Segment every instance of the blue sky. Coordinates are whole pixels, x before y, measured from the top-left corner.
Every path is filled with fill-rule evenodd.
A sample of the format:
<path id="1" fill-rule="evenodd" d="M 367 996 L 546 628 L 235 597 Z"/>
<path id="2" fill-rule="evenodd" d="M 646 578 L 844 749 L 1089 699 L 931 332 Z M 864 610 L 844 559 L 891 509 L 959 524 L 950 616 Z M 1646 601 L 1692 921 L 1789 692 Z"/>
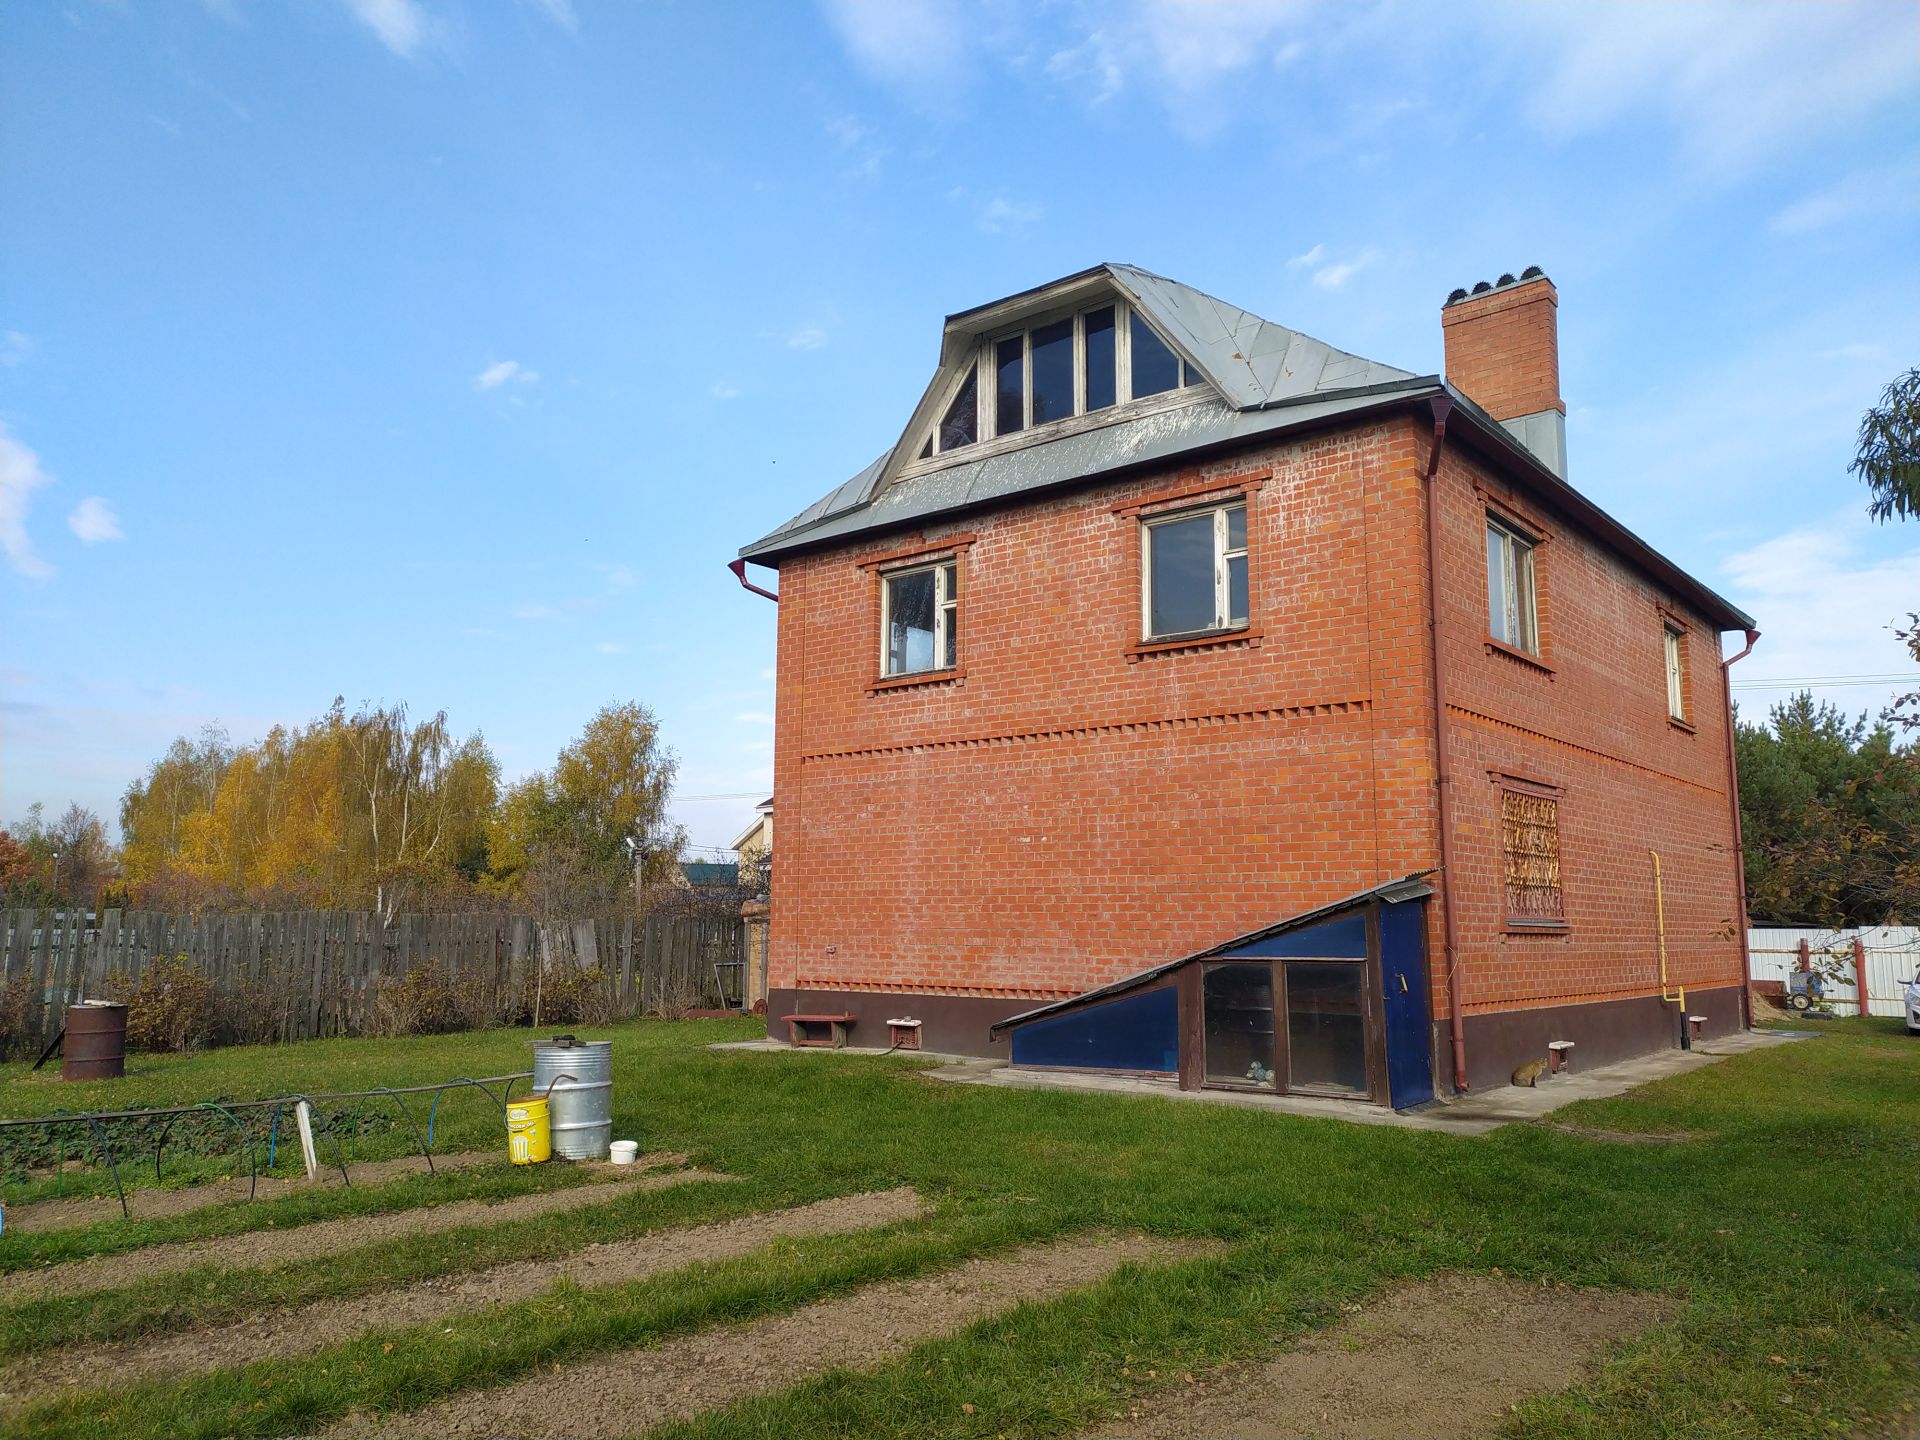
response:
<path id="1" fill-rule="evenodd" d="M 1571 478 L 1643 535 L 1756 614 L 1766 635 L 1739 680 L 1909 672 L 1887 622 L 1920 603 L 1920 525 L 1872 527 L 1846 464 L 1860 411 L 1920 352 L 1920 9 L 1912 5 L 1456 6 L 1121 0 L 1095 5 L 836 0 L 820 6 L 546 0 L 269 0 L 11 5 L 0 39 L 0 820 L 77 799 L 104 814 L 173 736 L 218 720 L 239 740 L 317 715 L 331 700 L 401 702 L 487 736 L 510 776 L 545 766 L 599 705 L 637 697 L 655 708 L 682 763 L 679 810 L 696 844 L 724 846 L 771 783 L 773 606 L 737 588 L 724 562 L 891 444 L 933 368 L 941 316 L 1109 259 L 1142 264 L 1346 349 L 1423 373 L 1440 369 L 1439 304 L 1452 287 L 1540 263 L 1558 283 Z M 1891 684 L 1824 687 L 1849 709 L 1879 708 Z"/>

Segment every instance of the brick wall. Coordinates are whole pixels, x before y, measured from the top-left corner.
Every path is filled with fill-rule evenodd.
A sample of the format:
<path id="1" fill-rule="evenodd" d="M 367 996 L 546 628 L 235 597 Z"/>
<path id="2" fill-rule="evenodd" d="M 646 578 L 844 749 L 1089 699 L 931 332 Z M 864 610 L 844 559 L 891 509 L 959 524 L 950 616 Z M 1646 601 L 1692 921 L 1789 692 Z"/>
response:
<path id="1" fill-rule="evenodd" d="M 1449 446 L 1438 476 L 1442 524 L 1442 601 L 1446 605 L 1458 927 L 1465 1013 L 1626 998 L 1660 991 L 1651 849 L 1662 855 L 1670 977 L 1691 988 L 1740 984 L 1742 975 L 1726 765 L 1727 727 L 1718 634 L 1697 614 Z M 1500 774 L 1557 788 L 1566 930 L 1548 934 L 1508 929 L 1498 827 Z M 1543 538 L 1535 552 L 1541 657 L 1538 665 L 1497 648 L 1487 639 L 1484 522 L 1490 507 Z M 1669 620 L 1684 626 L 1689 727 L 1668 723 L 1663 632 Z"/>
<path id="2" fill-rule="evenodd" d="M 1431 429 L 1399 419 L 1246 453 L 1202 470 L 1172 470 L 782 563 L 776 785 L 783 836 L 775 871 L 771 982 L 775 988 L 913 990 L 1024 1000 L 1071 994 L 1437 862 L 1421 476 Z M 1668 944 L 1675 978 L 1691 986 L 1739 983 L 1718 637 L 1702 622 L 1449 446 L 1438 478 L 1450 651 L 1459 937 L 1466 1013 L 1657 991 L 1649 847 L 1666 863 Z M 1252 639 L 1231 644 L 1139 655 L 1138 506 L 1199 498 L 1248 485 Z M 948 539 L 961 545 L 961 677 L 879 690 L 878 560 Z M 1552 936 L 1506 932 L 1493 770 L 1558 788 L 1568 929 Z M 1488 650 L 1483 518 L 1490 502 L 1547 538 L 1538 553 L 1543 666 Z M 1687 623 L 1693 731 L 1667 724 L 1661 627 L 1667 612 Z M 1434 1016 L 1446 1015 L 1445 971 L 1434 964 Z M 1431 954 L 1440 955 L 1438 907 L 1431 908 Z"/>
<path id="3" fill-rule="evenodd" d="M 1557 291 L 1545 276 L 1448 304 L 1442 311 L 1446 377 L 1496 419 L 1505 420 L 1549 410 L 1566 411 L 1560 393 L 1557 333 Z"/>
<path id="4" fill-rule="evenodd" d="M 782 840 L 774 877 L 774 987 L 920 989 L 1026 998 L 1070 994 L 1433 863 L 1432 777 L 1424 651 L 1416 427 L 1401 421 L 1237 456 L 1230 462 L 1087 489 L 934 530 L 782 564 L 776 777 Z M 1190 499 L 1247 483 L 1253 639 L 1220 646 L 1139 655 L 1138 506 L 1179 491 Z M 962 535 L 961 679 L 878 692 L 878 577 L 860 563 L 955 534 Z"/>

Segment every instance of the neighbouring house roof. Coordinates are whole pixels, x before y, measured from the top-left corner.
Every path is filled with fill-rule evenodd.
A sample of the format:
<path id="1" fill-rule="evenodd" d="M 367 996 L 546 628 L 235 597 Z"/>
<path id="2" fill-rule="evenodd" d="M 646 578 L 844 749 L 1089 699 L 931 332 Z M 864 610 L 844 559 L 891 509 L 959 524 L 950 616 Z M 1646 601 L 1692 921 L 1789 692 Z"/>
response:
<path id="1" fill-rule="evenodd" d="M 696 888 L 729 887 L 738 884 L 738 864 L 730 862 L 682 862 L 680 869 L 690 885 Z"/>
<path id="2" fill-rule="evenodd" d="M 729 847 L 737 852 L 745 845 L 763 832 L 771 818 L 771 807 L 769 803 L 760 807 L 754 818 L 736 838 Z"/>
<path id="3" fill-rule="evenodd" d="M 1300 430 L 1348 422 L 1446 397 L 1473 432 L 1477 447 L 1523 486 L 1560 508 L 1725 628 L 1753 629 L 1752 618 L 1663 556 L 1567 483 L 1500 423 L 1438 375 L 1421 376 L 1341 351 L 1189 287 L 1130 265 L 1104 264 L 998 302 L 947 317 L 940 367 L 899 440 L 857 474 L 739 553 L 758 563 L 880 532 L 916 527 L 989 504 Z M 1210 386 L 1186 403 L 1129 414 L 1123 406 L 1113 418 L 976 454 L 971 447 L 950 452 L 955 458 L 898 476 L 958 366 L 967 363 L 979 338 L 1046 297 L 1092 294 L 1096 289 L 1118 291 L 1200 372 Z"/>
<path id="4" fill-rule="evenodd" d="M 1375 902 L 1398 904 L 1431 896 L 1435 888 L 1426 882 L 1433 870 L 1417 872 L 1371 887 L 1331 903 L 1135 973 L 1105 985 L 995 1022 L 989 1029 L 990 1035 L 1063 1011 L 1114 997 L 1138 988 L 1188 964 L 1224 955 L 1290 931 L 1305 928 Z"/>

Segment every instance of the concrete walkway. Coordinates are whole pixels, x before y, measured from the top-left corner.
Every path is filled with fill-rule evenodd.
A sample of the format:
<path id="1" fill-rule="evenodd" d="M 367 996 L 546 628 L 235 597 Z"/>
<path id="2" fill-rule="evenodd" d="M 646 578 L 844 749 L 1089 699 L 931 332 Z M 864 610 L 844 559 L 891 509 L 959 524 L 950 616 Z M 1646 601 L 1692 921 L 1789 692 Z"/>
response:
<path id="1" fill-rule="evenodd" d="M 1747 1031 L 1682 1050 L 1659 1051 L 1583 1072 L 1541 1078 L 1537 1087 L 1502 1086 L 1405 1112 L 1353 1101 L 1302 1096 L 1267 1095 L 1228 1090 L 1181 1090 L 1173 1080 L 1013 1067 L 1002 1061 L 916 1052 L 913 1058 L 939 1060 L 942 1064 L 923 1073 L 930 1079 L 950 1083 L 1159 1097 L 1177 1101 L 1247 1107 L 1279 1113 L 1467 1135 L 1483 1135 L 1509 1123 L 1536 1121 L 1576 1101 L 1614 1097 L 1648 1082 L 1698 1069 L 1729 1057 L 1810 1037 L 1815 1031 Z M 770 1039 L 714 1045 L 710 1049 L 877 1056 L 890 1053 L 876 1048 L 798 1049 Z"/>

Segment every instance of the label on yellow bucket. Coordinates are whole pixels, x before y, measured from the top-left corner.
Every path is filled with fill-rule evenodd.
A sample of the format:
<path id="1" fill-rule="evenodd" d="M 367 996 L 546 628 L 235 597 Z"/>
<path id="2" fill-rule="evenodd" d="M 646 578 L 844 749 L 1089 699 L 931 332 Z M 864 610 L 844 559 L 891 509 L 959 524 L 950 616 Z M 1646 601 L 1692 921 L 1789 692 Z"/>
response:
<path id="1" fill-rule="evenodd" d="M 550 1158 L 550 1130 L 548 1101 L 542 1096 L 511 1103 L 507 1108 L 507 1125 L 510 1161 L 515 1164 L 542 1163 Z"/>

